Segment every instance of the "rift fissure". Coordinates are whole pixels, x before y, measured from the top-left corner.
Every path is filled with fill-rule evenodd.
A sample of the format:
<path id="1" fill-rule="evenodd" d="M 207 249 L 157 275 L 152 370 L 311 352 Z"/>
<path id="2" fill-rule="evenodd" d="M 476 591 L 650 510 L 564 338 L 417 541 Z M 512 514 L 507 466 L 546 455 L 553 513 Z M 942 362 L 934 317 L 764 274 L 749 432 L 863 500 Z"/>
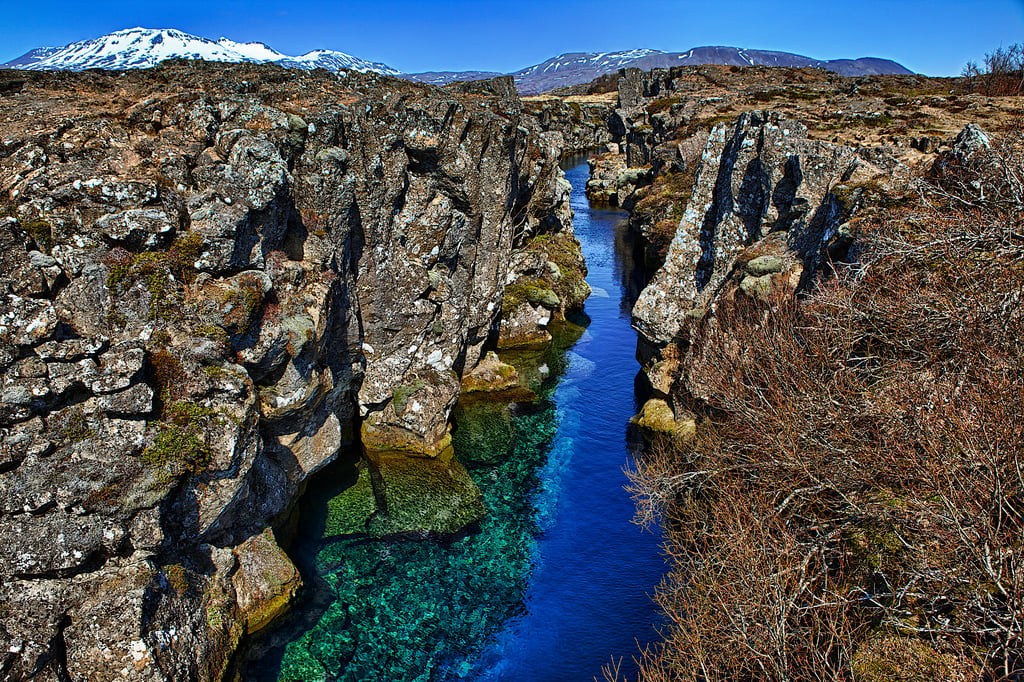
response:
<path id="1" fill-rule="evenodd" d="M 0 544 L 0 668 L 7 678 L 167 680 L 271 679 L 589 679 L 610 663 L 613 677 L 729 679 L 884 679 L 907 672 L 888 652 L 900 651 L 925 678 L 1013 679 L 1020 674 L 1019 450 L 1015 386 L 1019 386 L 1020 111 L 999 73 L 944 80 L 912 75 L 845 77 L 818 69 L 703 65 L 621 73 L 550 94 L 521 98 L 511 77 L 433 87 L 382 74 L 177 61 L 134 72 L 0 72 L 0 508 L 5 542 Z M 735 631 L 734 611 L 749 607 L 773 625 Z M 656 600 L 672 624 L 658 640 L 650 595 L 668 568 Z M 629 523 L 638 518 L 667 531 L 668 567 L 657 552 L 662 539 Z M 637 654 L 636 642 L 650 646 L 639 669 L 611 662 Z M 966 556 L 965 583 L 948 569 Z M 560 161 L 589 150 L 587 165 Z"/>

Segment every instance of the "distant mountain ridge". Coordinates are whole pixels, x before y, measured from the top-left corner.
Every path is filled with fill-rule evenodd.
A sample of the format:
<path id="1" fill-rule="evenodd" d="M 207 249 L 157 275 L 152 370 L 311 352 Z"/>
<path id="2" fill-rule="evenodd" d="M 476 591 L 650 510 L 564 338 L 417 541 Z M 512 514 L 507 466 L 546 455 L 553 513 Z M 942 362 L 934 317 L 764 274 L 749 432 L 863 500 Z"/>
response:
<path id="1" fill-rule="evenodd" d="M 462 81 L 485 80 L 505 75 L 499 72 L 477 71 L 471 71 L 455 72 L 449 71 L 433 72 L 434 71 L 409 74 L 400 74 L 399 77 L 424 83 L 436 85 L 442 85 L 457 81 Z"/>
<path id="2" fill-rule="evenodd" d="M 818 67 L 846 76 L 909 74 L 913 73 L 895 61 L 872 57 L 853 59 L 819 60 L 792 53 L 719 46 L 706 46 L 691 49 L 685 52 L 664 52 L 648 49 L 611 53 L 569 53 L 557 56 L 542 63 L 514 73 L 518 90 L 524 95 L 531 95 L 566 86 L 588 83 L 599 76 L 625 68 L 651 69 L 710 64 L 745 66 Z"/>
<path id="3" fill-rule="evenodd" d="M 93 68 L 118 69 L 149 68 L 166 59 L 179 58 L 229 62 L 271 62 L 285 67 L 305 69 L 324 68 L 335 72 L 344 69 L 380 73 L 436 85 L 459 81 L 488 79 L 504 74 L 482 71 L 403 73 L 383 63 L 372 62 L 333 50 L 315 50 L 299 56 L 286 55 L 260 42 L 241 43 L 225 38 L 214 41 L 171 29 L 132 28 L 59 47 L 36 48 L 0 67 L 36 70 L 81 70 Z M 565 53 L 512 73 L 520 94 L 532 95 L 558 88 L 587 83 L 598 77 L 625 68 L 649 69 L 710 64 L 746 66 L 817 67 L 848 76 L 913 73 L 893 60 L 871 57 L 852 59 L 819 60 L 792 53 L 721 46 L 703 46 L 680 52 L 665 52 L 646 48 L 604 53 Z"/>

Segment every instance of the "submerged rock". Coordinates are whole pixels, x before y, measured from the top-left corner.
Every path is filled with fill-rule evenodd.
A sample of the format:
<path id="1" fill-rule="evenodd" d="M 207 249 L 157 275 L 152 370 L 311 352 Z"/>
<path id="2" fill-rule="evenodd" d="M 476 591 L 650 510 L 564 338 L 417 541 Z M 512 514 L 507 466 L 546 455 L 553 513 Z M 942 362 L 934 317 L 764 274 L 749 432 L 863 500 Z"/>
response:
<path id="1" fill-rule="evenodd" d="M 375 489 L 379 502 L 378 510 L 368 520 L 368 532 L 375 536 L 428 533 L 450 535 L 483 517 L 486 512 L 480 491 L 456 458 L 450 447 L 435 457 L 410 457 L 405 454 L 391 451 L 367 450 L 367 456 L 370 463 L 372 477 L 379 482 Z"/>
<path id="2" fill-rule="evenodd" d="M 365 464 L 359 467 L 356 480 L 348 487 L 329 500 L 323 536 L 328 537 L 367 533 L 369 519 L 377 508 L 370 470 Z"/>

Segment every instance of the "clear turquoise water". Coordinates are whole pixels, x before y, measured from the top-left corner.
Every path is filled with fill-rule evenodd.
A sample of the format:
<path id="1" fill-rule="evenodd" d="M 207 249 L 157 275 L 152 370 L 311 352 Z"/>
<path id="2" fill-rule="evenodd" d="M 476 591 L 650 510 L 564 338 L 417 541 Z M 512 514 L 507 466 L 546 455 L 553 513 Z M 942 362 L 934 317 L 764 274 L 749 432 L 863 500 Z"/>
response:
<path id="1" fill-rule="evenodd" d="M 455 451 L 482 491 L 489 515 L 463 535 L 446 541 L 373 539 L 362 536 L 323 537 L 328 501 L 355 480 L 352 467 L 338 463 L 303 500 L 300 531 L 291 552 L 308 583 L 292 618 L 257 642 L 243 677 L 254 680 L 444 681 L 458 680 L 534 682 L 592 680 L 612 658 L 624 658 L 626 671 L 638 646 L 654 639 L 655 609 L 649 597 L 666 566 L 659 552 L 660 538 L 631 524 L 633 505 L 623 488 L 629 458 L 627 423 L 634 412 L 635 334 L 628 323 L 633 274 L 624 241 L 626 213 L 592 208 L 582 192 L 589 172 L 585 163 L 575 163 L 565 171 L 573 187 L 574 226 L 587 260 L 594 294 L 586 304 L 585 330 L 569 325 L 556 335 L 556 344 L 545 352 L 508 354 L 506 358 L 533 380 L 541 401 L 512 407 L 482 401 L 460 406 L 456 414 Z"/>

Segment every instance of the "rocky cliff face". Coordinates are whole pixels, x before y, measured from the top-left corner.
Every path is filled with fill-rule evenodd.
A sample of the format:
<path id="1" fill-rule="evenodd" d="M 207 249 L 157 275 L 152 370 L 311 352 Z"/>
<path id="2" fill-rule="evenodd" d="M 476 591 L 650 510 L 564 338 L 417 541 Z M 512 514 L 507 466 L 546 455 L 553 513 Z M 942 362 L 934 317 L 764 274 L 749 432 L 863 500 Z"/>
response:
<path id="1" fill-rule="evenodd" d="M 612 141 L 615 137 L 616 123 L 614 110 L 615 100 L 610 97 L 589 97 L 565 99 L 541 96 L 528 99 L 524 103 L 526 109 L 545 131 L 558 133 L 562 136 L 564 153 L 568 154 L 588 153 Z"/>
<path id="2" fill-rule="evenodd" d="M 524 305 L 556 314 L 582 302 L 578 245 L 572 237 L 568 190 L 557 165 L 562 141 L 524 114 L 509 80 L 446 91 L 372 75 L 296 73 L 269 66 L 170 64 L 143 73 L 0 75 L 0 237 L 4 262 L 0 274 L 0 519 L 1 670 L 10 679 L 218 679 L 240 638 L 268 623 L 298 587 L 299 577 L 266 528 L 282 520 L 309 476 L 340 455 L 353 456 L 363 444 L 372 470 L 374 508 L 366 532 L 450 532 L 484 513 L 477 490 L 451 455 L 448 416 L 460 393 L 460 378 L 479 363 L 487 340 L 501 335 L 499 317 Z M 505 287 L 526 277 L 544 282 L 559 300 L 531 295 L 510 305 Z M 524 327 L 536 336 L 545 326 L 540 313 Z"/>
<path id="3" fill-rule="evenodd" d="M 792 273 L 798 284 L 802 273 L 811 274 L 829 257 L 844 253 L 851 237 L 842 227 L 857 206 L 853 186 L 898 169 L 898 163 L 886 154 L 808 139 L 806 127 L 775 112 L 747 112 L 733 124 L 719 124 L 711 132 L 702 155 L 693 192 L 675 232 L 664 264 L 636 303 L 633 313 L 635 326 L 645 338 L 661 345 L 673 340 L 687 317 L 706 311 L 726 278 L 737 266 L 736 255 L 759 243 L 767 253 L 760 257 L 761 269 L 749 275 L 754 278 L 769 277 L 781 268 L 782 259 L 792 259 L 799 270 Z M 755 296 L 768 285 L 768 279 L 749 282 L 744 289 Z"/>

